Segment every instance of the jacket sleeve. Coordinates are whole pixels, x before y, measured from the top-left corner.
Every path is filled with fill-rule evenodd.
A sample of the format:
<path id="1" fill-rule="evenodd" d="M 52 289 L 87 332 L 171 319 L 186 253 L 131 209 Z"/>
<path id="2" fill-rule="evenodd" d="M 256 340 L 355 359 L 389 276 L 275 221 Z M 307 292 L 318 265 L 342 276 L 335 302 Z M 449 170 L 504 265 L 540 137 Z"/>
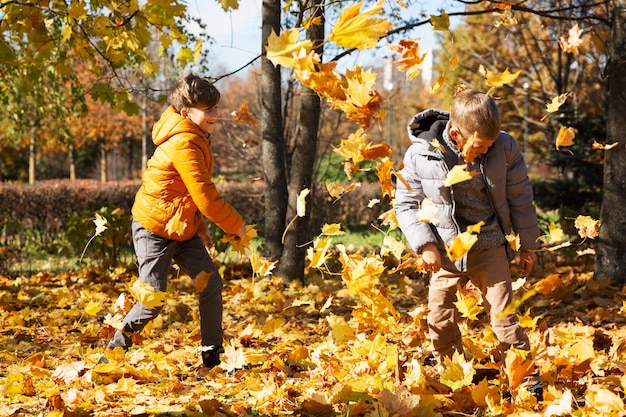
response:
<path id="1" fill-rule="evenodd" d="M 408 150 L 404 158 L 404 167 L 400 173 L 407 185 L 401 180 L 397 181 L 394 209 L 401 229 L 405 235 L 412 250 L 418 253 L 421 252 L 422 247 L 428 243 L 437 243 L 438 239 L 430 224 L 418 220 L 417 216 L 421 203 L 425 197 L 421 179 L 418 174 L 415 168 L 420 158 L 415 151 L 415 146 L 411 146 Z"/>
<path id="2" fill-rule="evenodd" d="M 240 215 L 220 194 L 212 180 L 213 162 L 213 156 L 209 147 L 201 143 L 204 139 L 198 138 L 182 142 L 174 157 L 174 165 L 187 189 L 193 201 L 201 213 L 227 233 L 235 234 L 245 222 Z"/>
<path id="3" fill-rule="evenodd" d="M 531 183 L 528 177 L 527 167 L 523 159 L 519 145 L 511 136 L 506 148 L 507 163 L 506 196 L 508 205 L 510 212 L 510 219 L 513 229 L 520 236 L 521 250 L 535 250 L 539 248 L 540 244 L 538 240 L 540 233 L 538 226 L 536 209 L 533 203 L 534 195 Z"/>

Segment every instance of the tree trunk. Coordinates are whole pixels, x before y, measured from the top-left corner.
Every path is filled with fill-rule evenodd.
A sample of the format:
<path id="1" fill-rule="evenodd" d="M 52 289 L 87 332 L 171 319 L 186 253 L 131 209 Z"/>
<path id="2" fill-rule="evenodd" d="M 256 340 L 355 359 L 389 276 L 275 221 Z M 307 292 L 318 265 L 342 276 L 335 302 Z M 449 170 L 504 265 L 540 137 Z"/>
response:
<path id="1" fill-rule="evenodd" d="M 31 129 L 31 134 L 29 146 L 29 184 L 34 186 L 36 179 L 35 173 L 36 159 L 36 149 L 35 132 L 35 128 Z"/>
<path id="2" fill-rule="evenodd" d="M 291 160 L 288 186 L 289 198 L 287 217 L 288 221 L 297 216 L 297 198 L 303 189 L 311 189 L 314 166 L 318 141 L 318 130 L 321 111 L 320 97 L 313 91 L 307 88 L 303 88 L 301 94 L 299 118 L 295 136 L 294 148 Z M 285 237 L 283 251 L 276 273 L 284 280 L 303 279 L 306 253 L 306 245 L 311 239 L 308 232 L 309 209 L 303 217 L 297 217 L 286 232 Z M 324 38 L 324 23 L 317 25 L 312 25 L 307 32 L 307 37 L 317 45 L 316 52 L 321 56 L 323 52 L 322 42 Z M 318 2 L 318 6 L 313 9 L 314 16 L 323 17 L 323 11 L 322 2 Z M 307 196 L 307 200 L 311 198 L 312 192 Z M 307 208 L 311 205 L 307 203 Z"/>
<path id="3" fill-rule="evenodd" d="M 626 73 L 623 68 L 626 64 L 626 0 L 613 0 L 612 32 L 609 43 L 609 57 L 607 66 L 608 84 L 607 123 L 607 144 L 618 142 L 619 146 L 606 151 L 604 171 L 602 206 L 600 216 L 601 225 L 595 262 L 595 279 L 607 278 L 618 283 L 626 283 L 626 213 L 624 209 L 626 205 L 626 135 L 623 130 L 626 123 Z"/>
<path id="4" fill-rule="evenodd" d="M 69 145 L 68 155 L 69 161 L 69 168 L 70 180 L 74 181 L 76 178 L 76 167 L 74 149 L 72 142 Z"/>
<path id="5" fill-rule="evenodd" d="M 101 144 L 100 149 L 100 179 L 103 183 L 107 181 L 107 160 L 106 149 L 103 141 Z"/>
<path id="6" fill-rule="evenodd" d="M 272 260 L 279 260 L 282 252 L 282 237 L 285 227 L 285 217 L 287 209 L 287 195 L 285 153 L 285 141 L 282 132 L 281 97 L 281 76 L 280 67 L 275 67 L 267 58 L 263 57 L 261 69 L 262 73 L 262 110 L 261 119 L 262 141 L 262 153 L 264 176 L 266 184 L 265 197 L 265 218 L 264 233 L 265 241 L 264 256 Z M 280 34 L 281 3 L 280 0 L 264 0 L 262 11 L 262 46 L 263 50 L 272 31 L 276 34 Z"/>

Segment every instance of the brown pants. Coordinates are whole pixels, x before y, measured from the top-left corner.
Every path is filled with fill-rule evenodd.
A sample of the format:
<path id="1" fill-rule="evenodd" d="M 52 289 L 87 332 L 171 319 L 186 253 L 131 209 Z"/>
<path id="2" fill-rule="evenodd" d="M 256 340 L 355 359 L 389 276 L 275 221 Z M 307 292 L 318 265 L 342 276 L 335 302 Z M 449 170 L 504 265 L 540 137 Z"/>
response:
<path id="1" fill-rule="evenodd" d="M 434 349 L 441 360 L 445 357 L 451 357 L 455 351 L 463 352 L 463 348 L 460 331 L 458 326 L 459 312 L 454 304 L 457 300 L 456 293 L 458 283 L 463 287 L 468 280 L 481 291 L 484 307 L 488 315 L 493 331 L 500 343 L 502 352 L 512 347 L 524 350 L 530 350 L 529 338 L 521 327 L 515 314 L 499 317 L 512 299 L 512 288 L 510 266 L 505 247 L 501 246 L 497 248 L 468 254 L 468 267 L 466 273 L 454 272 L 449 272 L 456 269 L 451 264 L 443 265 L 447 270 L 442 269 L 432 275 L 430 279 L 428 304 L 429 310 L 428 320 L 429 330 Z"/>

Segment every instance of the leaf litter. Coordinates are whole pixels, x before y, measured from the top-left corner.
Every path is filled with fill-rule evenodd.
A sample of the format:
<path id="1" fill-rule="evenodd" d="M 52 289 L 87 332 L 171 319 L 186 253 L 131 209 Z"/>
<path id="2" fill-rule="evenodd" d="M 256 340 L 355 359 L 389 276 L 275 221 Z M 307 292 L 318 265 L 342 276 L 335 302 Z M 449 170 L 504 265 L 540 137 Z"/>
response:
<path id="1" fill-rule="evenodd" d="M 450 358 L 442 371 L 431 362 L 426 322 L 427 290 L 424 277 L 403 271 L 388 274 L 379 257 L 341 254 L 344 275 L 312 276 L 308 284 L 286 283 L 276 278 L 238 277 L 224 281 L 225 352 L 220 366 L 210 370 L 202 367 L 199 351 L 200 338 L 196 291 L 189 277 L 171 278 L 162 314 L 135 339 L 136 344 L 127 352 L 104 349 L 115 328 L 106 322 L 119 313 L 120 295 L 126 293 L 135 273 L 121 268 L 112 272 L 91 269 L 57 275 L 41 273 L 28 278 L 0 278 L 0 416 L 141 416 L 164 415 L 205 416 L 432 416 L 475 415 L 548 416 L 573 415 L 587 416 L 624 415 L 626 316 L 625 291 L 606 281 L 593 280 L 590 273 L 564 267 L 531 284 L 525 280 L 515 292 L 521 319 L 531 339 L 534 360 L 542 372 L 545 402 L 538 404 L 528 391 L 517 386 L 529 364 L 509 352 L 505 361 L 509 376 L 498 373 L 501 363 L 495 338 L 483 314 L 475 310 L 481 303 L 472 303 L 474 313 L 460 321 L 467 355 Z M 513 382 L 513 403 L 501 402 L 499 386 L 503 377 Z M 466 304 L 473 293 L 467 290 L 461 300 Z M 109 364 L 97 364 L 103 354 L 109 359 Z"/>

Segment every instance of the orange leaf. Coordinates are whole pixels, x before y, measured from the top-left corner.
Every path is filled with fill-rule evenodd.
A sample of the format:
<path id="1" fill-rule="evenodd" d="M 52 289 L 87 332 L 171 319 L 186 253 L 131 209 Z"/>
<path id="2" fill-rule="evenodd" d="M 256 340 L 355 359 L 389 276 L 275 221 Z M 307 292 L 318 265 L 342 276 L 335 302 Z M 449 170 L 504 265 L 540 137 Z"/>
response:
<path id="1" fill-rule="evenodd" d="M 534 360 L 522 357 L 526 352 L 519 351 L 515 349 L 511 349 L 507 352 L 505 360 L 506 372 L 510 388 L 514 390 L 521 384 L 526 376 L 531 375 L 535 370 L 535 365 Z"/>
<path id="2" fill-rule="evenodd" d="M 559 132 L 557 136 L 556 143 L 556 147 L 557 151 L 560 147 L 570 146 L 574 144 L 575 132 L 575 128 L 571 127 L 560 126 Z"/>
<path id="3" fill-rule="evenodd" d="M 250 124 L 255 127 L 258 127 L 259 125 L 254 116 L 249 112 L 248 107 L 248 103 L 246 100 L 240 107 L 238 111 L 233 111 L 230 116 L 235 120 Z"/>
<path id="4" fill-rule="evenodd" d="M 383 142 L 379 142 L 379 143 L 371 145 L 367 145 L 364 149 L 360 151 L 364 159 L 370 160 L 374 160 L 378 158 L 382 158 L 389 157 L 392 153 L 392 149 L 387 144 Z"/>
<path id="5" fill-rule="evenodd" d="M 388 47 L 401 55 L 401 57 L 393 62 L 397 64 L 398 70 L 402 71 L 406 71 L 406 80 L 410 81 L 418 75 L 422 63 L 426 57 L 426 53 L 419 55 L 419 44 L 412 40 L 404 39 L 399 41 L 399 45 L 388 45 Z"/>
<path id="6" fill-rule="evenodd" d="M 538 292 L 544 295 L 547 295 L 555 289 L 563 286 L 563 282 L 559 274 L 552 274 L 538 282 L 534 285 L 534 289 Z"/>

